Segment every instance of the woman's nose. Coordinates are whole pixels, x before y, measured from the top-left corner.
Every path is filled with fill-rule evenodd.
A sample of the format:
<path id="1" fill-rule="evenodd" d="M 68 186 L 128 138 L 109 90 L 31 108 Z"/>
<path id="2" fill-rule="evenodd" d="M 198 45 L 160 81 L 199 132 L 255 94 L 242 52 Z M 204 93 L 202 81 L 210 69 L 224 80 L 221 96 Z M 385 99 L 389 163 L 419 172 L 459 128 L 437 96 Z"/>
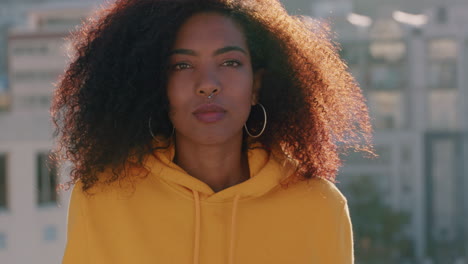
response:
<path id="1" fill-rule="evenodd" d="M 210 99 L 215 95 L 219 93 L 221 89 L 219 80 L 217 75 L 215 71 L 213 70 L 206 70 L 202 72 L 200 72 L 200 73 L 196 89 L 196 94 L 208 97 Z"/>

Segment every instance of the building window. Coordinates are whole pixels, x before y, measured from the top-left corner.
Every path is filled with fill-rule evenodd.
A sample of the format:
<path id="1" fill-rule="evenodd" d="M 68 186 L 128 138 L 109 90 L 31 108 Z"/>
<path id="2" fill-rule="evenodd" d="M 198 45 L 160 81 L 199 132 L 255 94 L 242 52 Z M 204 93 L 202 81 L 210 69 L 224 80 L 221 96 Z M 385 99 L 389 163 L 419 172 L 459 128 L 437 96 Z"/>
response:
<path id="1" fill-rule="evenodd" d="M 457 43 L 455 39 L 443 38 L 437 38 L 429 41 L 428 48 L 428 60 L 429 58 L 427 76 L 428 86 L 433 89 L 448 89 L 457 87 L 457 81 L 456 83 L 457 75 L 456 73 L 457 69 L 457 56 L 458 52 L 457 47 Z"/>
<path id="2" fill-rule="evenodd" d="M 431 168 L 434 176 L 432 178 L 433 184 L 432 188 L 434 199 L 432 200 L 434 225 L 433 235 L 436 240 L 452 239 L 456 236 L 455 226 L 456 228 L 455 222 L 457 211 L 455 196 L 456 189 L 455 170 L 456 166 L 452 163 L 457 160 L 453 156 L 455 152 L 455 146 L 453 141 L 445 140 L 438 140 L 433 143 L 433 160 Z"/>
<path id="3" fill-rule="evenodd" d="M 0 112 L 7 111 L 8 111 L 10 104 L 10 99 L 8 87 L 8 79 L 6 75 L 2 75 L 1 71 L 0 74 Z"/>
<path id="4" fill-rule="evenodd" d="M 368 84 L 371 89 L 383 90 L 384 89 L 404 89 L 406 85 L 406 44 L 400 40 L 380 40 L 371 42 L 369 46 L 369 63 L 368 67 L 369 75 Z"/>
<path id="5" fill-rule="evenodd" d="M 56 190 L 57 180 L 57 166 L 55 161 L 49 157 L 49 153 L 39 153 L 37 156 L 37 171 L 38 203 L 40 205 L 44 205 L 54 203 L 57 201 L 57 194 Z"/>
<path id="6" fill-rule="evenodd" d="M 42 81 L 51 82 L 57 79 L 60 75 L 58 71 L 54 71 L 53 70 L 49 71 L 19 71 L 12 74 L 13 81 L 16 82 L 25 82 Z"/>
<path id="7" fill-rule="evenodd" d="M 459 128 L 457 102 L 459 94 L 457 90 L 453 89 L 444 90 L 440 89 L 430 90 L 428 97 L 429 111 L 428 110 L 429 119 L 429 129 L 437 131 L 445 131 L 456 130 Z"/>
<path id="8" fill-rule="evenodd" d="M 363 41 L 355 42 L 342 42 L 342 48 L 340 51 L 340 55 L 345 62 L 348 66 L 351 73 L 356 80 L 358 82 L 362 89 L 365 89 L 365 74 L 363 66 L 364 59 L 366 52 L 366 47 L 368 46 L 368 42 Z"/>
<path id="9" fill-rule="evenodd" d="M 375 90 L 368 93 L 369 108 L 370 114 L 373 120 L 373 125 L 376 130 L 387 130 L 398 129 L 403 128 L 405 120 L 404 119 L 404 107 L 402 95 L 402 92 L 397 90 L 391 91 L 375 91 Z"/>
<path id="10" fill-rule="evenodd" d="M 10 104 L 10 96 L 6 93 L 4 93 L 0 92 L 0 112 L 5 112 L 9 110 Z"/>
<path id="11" fill-rule="evenodd" d="M 438 24 L 446 24 L 448 20 L 447 8 L 444 6 L 438 6 L 436 10 L 436 20 Z"/>
<path id="12" fill-rule="evenodd" d="M 426 133 L 425 138 L 426 146 L 425 161 L 425 175 L 426 217 L 427 220 L 426 231 L 428 238 L 427 250 L 433 258 L 441 259 L 441 257 L 461 255 L 465 251 L 465 242 L 464 233 L 466 229 L 466 191 L 464 177 L 466 174 L 463 167 L 466 162 L 466 158 L 463 149 L 464 141 L 463 134 L 447 132 L 438 132 L 436 133 Z"/>
<path id="13" fill-rule="evenodd" d="M 7 235 L 5 233 L 1 232 L 0 235 L 0 250 L 2 249 L 6 249 L 7 247 Z"/>
<path id="14" fill-rule="evenodd" d="M 45 42 L 41 44 L 38 44 L 34 46 L 27 46 L 19 45 L 14 47 L 12 51 L 13 54 L 17 56 L 30 56 L 45 55 L 49 52 L 48 47 Z"/>
<path id="15" fill-rule="evenodd" d="M 451 88 L 456 88 L 456 61 L 437 61 L 431 62 L 428 66 L 428 72 L 427 76 L 428 84 L 430 88 L 438 89 Z"/>
<path id="16" fill-rule="evenodd" d="M 72 18 L 64 17 L 48 17 L 40 19 L 39 24 L 39 25 L 42 29 L 46 28 L 47 29 L 65 29 L 72 28 L 78 25 L 80 25 L 85 18 L 79 17 L 70 17 Z"/>
<path id="17" fill-rule="evenodd" d="M 5 208 L 7 208 L 7 185 L 6 187 L 7 181 L 7 158 L 6 154 L 0 154 L 0 209 Z"/>
<path id="18" fill-rule="evenodd" d="M 46 241 L 50 242 L 58 240 L 57 239 L 57 230 L 56 226 L 52 225 L 48 225 L 44 227 L 43 232 L 43 240 Z"/>
<path id="19" fill-rule="evenodd" d="M 19 108 L 26 109 L 48 109 L 50 106 L 51 100 L 51 96 L 47 94 L 38 94 L 36 95 L 32 95 L 16 96 L 17 100 L 16 102 L 19 107 Z"/>
<path id="20" fill-rule="evenodd" d="M 427 99 L 428 109 L 428 113 L 429 129 L 439 131 L 456 130 L 459 126 L 458 121 L 458 104 L 457 102 L 459 97 L 457 89 L 457 56 L 458 52 L 456 39 L 448 38 L 435 38 L 428 41 L 428 63 L 426 76 L 428 88 L 430 88 Z"/>

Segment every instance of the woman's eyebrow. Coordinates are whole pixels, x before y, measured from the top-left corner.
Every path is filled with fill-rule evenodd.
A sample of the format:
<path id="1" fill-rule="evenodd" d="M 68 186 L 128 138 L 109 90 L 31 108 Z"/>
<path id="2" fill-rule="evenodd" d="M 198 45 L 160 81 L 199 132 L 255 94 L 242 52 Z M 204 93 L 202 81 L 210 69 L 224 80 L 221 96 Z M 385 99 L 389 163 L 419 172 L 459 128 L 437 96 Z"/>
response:
<path id="1" fill-rule="evenodd" d="M 243 53 L 246 55 L 247 55 L 247 51 L 242 48 L 238 46 L 227 46 L 216 50 L 213 54 L 213 56 L 219 55 L 225 53 L 232 51 L 238 51 Z M 195 56 L 199 55 L 194 50 L 186 49 L 174 49 L 176 50 L 172 50 L 169 55 L 170 56 L 177 54 L 181 54 L 186 55 Z"/>
<path id="2" fill-rule="evenodd" d="M 244 53 L 246 56 L 247 54 L 247 53 L 243 48 L 236 46 L 228 46 L 221 48 L 217 50 L 212 54 L 215 55 L 219 55 L 223 53 L 226 53 L 232 51 L 238 51 Z"/>

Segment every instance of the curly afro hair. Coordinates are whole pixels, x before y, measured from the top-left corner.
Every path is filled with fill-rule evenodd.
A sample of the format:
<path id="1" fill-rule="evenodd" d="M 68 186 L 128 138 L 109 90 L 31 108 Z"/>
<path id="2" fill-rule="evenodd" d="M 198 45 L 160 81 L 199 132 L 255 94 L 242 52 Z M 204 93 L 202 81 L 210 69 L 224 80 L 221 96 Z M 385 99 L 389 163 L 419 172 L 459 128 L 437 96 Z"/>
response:
<path id="1" fill-rule="evenodd" d="M 241 26 L 246 37 L 251 56 L 253 70 L 264 69 L 258 101 L 263 104 L 268 113 L 268 125 L 261 137 L 253 139 L 244 135 L 243 142 L 244 150 L 257 142 L 275 154 L 294 161 L 297 166 L 296 173 L 288 180 L 293 181 L 318 177 L 334 181 L 341 162 L 340 154 L 352 149 L 372 153 L 371 136 L 372 130 L 364 98 L 358 85 L 339 56 L 337 47 L 330 38 L 329 28 L 310 18 L 290 16 L 277 0 L 118 0 L 99 11 L 69 37 L 75 51 L 70 64 L 59 80 L 51 108 L 51 115 L 56 128 L 54 135 L 59 140 L 55 153 L 72 162 L 70 185 L 82 180 L 85 191 L 98 181 L 98 173 L 109 167 L 114 172 L 109 182 L 133 176 L 121 173 L 130 161 L 135 165 L 143 165 L 144 157 L 155 150 L 152 136 L 149 132 L 148 121 L 151 117 L 151 128 L 154 134 L 170 138 L 173 127 L 168 117 L 169 104 L 166 92 L 168 57 L 178 29 L 189 17 L 198 12 L 216 12 L 229 17 Z M 248 127 L 261 127 L 263 116 L 257 117 L 251 113 Z"/>

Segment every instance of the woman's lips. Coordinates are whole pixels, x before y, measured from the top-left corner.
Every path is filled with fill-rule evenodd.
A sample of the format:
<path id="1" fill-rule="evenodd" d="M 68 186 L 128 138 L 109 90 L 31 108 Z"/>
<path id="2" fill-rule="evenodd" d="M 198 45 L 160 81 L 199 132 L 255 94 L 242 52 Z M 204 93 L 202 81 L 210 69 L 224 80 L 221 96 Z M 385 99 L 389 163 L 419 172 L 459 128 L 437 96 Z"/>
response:
<path id="1" fill-rule="evenodd" d="M 216 122 L 220 120 L 225 116 L 226 110 L 218 105 L 214 104 L 203 104 L 196 108 L 196 109 L 193 113 L 197 119 L 201 122 L 206 123 L 212 123 Z"/>

